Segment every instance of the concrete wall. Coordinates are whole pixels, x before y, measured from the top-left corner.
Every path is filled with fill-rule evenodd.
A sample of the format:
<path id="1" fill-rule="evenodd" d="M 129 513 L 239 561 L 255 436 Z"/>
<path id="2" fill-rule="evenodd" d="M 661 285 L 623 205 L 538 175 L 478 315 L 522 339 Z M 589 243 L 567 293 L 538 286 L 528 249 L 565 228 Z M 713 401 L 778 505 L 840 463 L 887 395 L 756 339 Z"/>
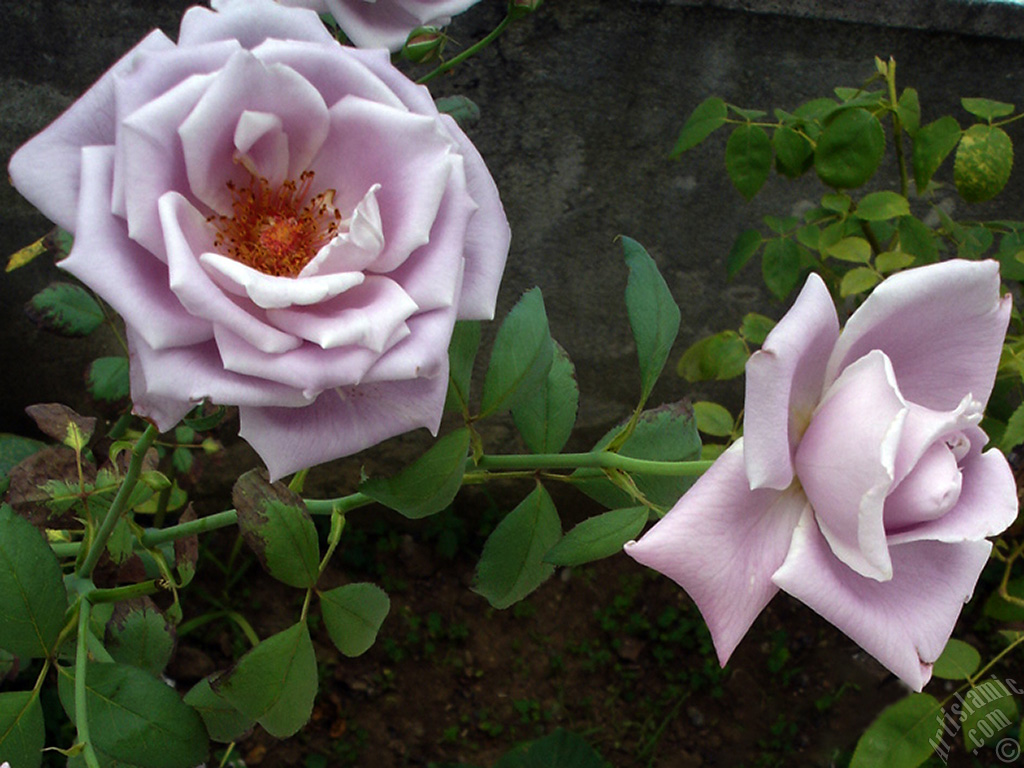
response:
<path id="1" fill-rule="evenodd" d="M 513 27 L 494 47 L 431 86 L 436 96 L 463 92 L 482 106 L 482 119 L 469 131 L 495 176 L 513 228 L 513 246 L 498 309 L 503 314 L 530 285 L 543 288 L 554 334 L 576 362 L 582 393 L 583 440 L 590 439 L 628 411 L 638 389 L 635 356 L 622 299 L 626 273 L 615 237 L 625 233 L 645 244 L 660 265 L 683 311 L 683 327 L 672 364 L 686 345 L 705 333 L 736 326 L 744 313 L 755 310 L 779 316 L 786 307 L 770 300 L 754 268 L 729 283 L 723 261 L 735 235 L 769 213 L 787 214 L 823 191 L 814 183 L 773 181 L 752 203 L 746 203 L 723 176 L 724 132 L 678 163 L 665 159 L 683 122 L 695 105 L 712 93 L 747 108 L 791 107 L 840 85 L 857 86 L 871 73 L 873 56 L 896 57 L 901 83 L 918 88 L 926 121 L 951 112 L 966 125 L 968 116 L 958 108 L 959 96 L 981 96 L 1024 103 L 1024 51 L 1017 41 L 950 30 L 962 22 L 969 32 L 1019 32 L 1024 13 L 1010 5 L 993 9 L 942 0 L 896 3 L 785 3 L 751 0 L 687 1 L 549 0 L 536 14 Z M 0 7 L 0 155 L 5 156 L 52 118 L 148 29 L 157 24 L 173 35 L 184 2 L 28 0 Z M 56 272 L 41 262 L 0 279 L 0 431 L 24 426 L 19 413 L 26 403 L 69 397 L 62 390 L 80 391 L 80 373 L 92 352 L 83 345 L 38 334 L 21 314 L 21 305 Z M 0 255 L 11 252 L 42 235 L 49 225 L 6 185 L 0 185 Z M 450 28 L 458 44 L 468 44 L 492 29 L 504 13 L 502 0 L 483 0 Z M 1019 171 L 1001 201 L 964 213 L 969 216 L 1019 218 L 1024 191 Z M 694 391 L 668 373 L 655 399 L 722 394 L 711 387 Z M 861 7 L 851 22 L 837 18 L 837 5 Z M 822 18 L 777 14 L 772 11 L 812 13 L 819 4 Z M 736 386 L 723 395 L 737 405 Z M 878 186 L 892 185 L 892 177 L 877 177 Z"/>

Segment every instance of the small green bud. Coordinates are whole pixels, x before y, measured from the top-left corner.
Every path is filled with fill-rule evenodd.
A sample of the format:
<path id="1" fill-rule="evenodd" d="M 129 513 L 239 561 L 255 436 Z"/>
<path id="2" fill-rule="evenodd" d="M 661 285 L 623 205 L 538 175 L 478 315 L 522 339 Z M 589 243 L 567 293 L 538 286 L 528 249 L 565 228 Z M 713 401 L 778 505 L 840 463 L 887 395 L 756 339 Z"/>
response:
<path id="1" fill-rule="evenodd" d="M 447 41 L 447 37 L 438 27 L 428 26 L 422 26 L 413 30 L 409 35 L 401 53 L 402 57 L 414 63 L 423 63 L 439 57 Z"/>
<path id="2" fill-rule="evenodd" d="M 533 12 L 542 4 L 543 0 L 510 0 L 508 13 L 514 21 L 526 16 Z"/>

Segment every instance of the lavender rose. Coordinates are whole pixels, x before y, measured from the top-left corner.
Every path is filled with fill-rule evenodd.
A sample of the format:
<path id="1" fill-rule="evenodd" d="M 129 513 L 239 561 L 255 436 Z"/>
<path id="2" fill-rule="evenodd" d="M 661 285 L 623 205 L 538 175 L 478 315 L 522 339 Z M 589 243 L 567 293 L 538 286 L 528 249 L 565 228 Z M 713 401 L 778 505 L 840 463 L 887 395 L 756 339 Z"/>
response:
<path id="1" fill-rule="evenodd" d="M 321 13 L 330 13 L 349 39 L 357 46 L 364 48 L 386 48 L 392 51 L 401 50 L 412 30 L 422 26 L 446 26 L 453 16 L 459 14 L 480 0 L 280 0 L 286 5 L 311 9 Z"/>
<path id="2" fill-rule="evenodd" d="M 386 52 L 343 48 L 332 39 L 314 13 L 264 0 L 227 0 L 185 13 L 177 45 L 158 31 L 151 33 L 57 120 L 13 155 L 9 169 L 14 185 L 52 220 L 75 234 L 74 249 L 61 264 L 107 300 L 126 320 L 134 410 L 166 431 L 202 400 L 239 406 L 242 436 L 260 453 L 274 477 L 356 451 L 421 425 L 437 432 L 447 386 L 447 348 L 456 319 L 491 319 L 510 235 L 497 190 L 480 156 L 451 119 L 438 113 L 426 88 L 414 85 L 390 65 Z"/>
<path id="3" fill-rule="evenodd" d="M 977 425 L 992 388 L 1011 308 L 1010 297 L 1000 298 L 998 264 L 952 261 L 903 272 L 882 282 L 840 331 L 832 300 L 820 278 L 812 274 L 796 302 L 747 364 L 745 433 L 642 540 L 627 544 L 627 554 L 674 579 L 692 596 L 706 620 L 723 666 L 762 609 L 780 588 L 802 601 L 851 637 L 914 690 L 924 687 L 993 546 L 984 538 L 1003 531 L 1017 516 L 1017 489 L 1005 457 L 998 451 L 981 452 L 988 439 Z"/>

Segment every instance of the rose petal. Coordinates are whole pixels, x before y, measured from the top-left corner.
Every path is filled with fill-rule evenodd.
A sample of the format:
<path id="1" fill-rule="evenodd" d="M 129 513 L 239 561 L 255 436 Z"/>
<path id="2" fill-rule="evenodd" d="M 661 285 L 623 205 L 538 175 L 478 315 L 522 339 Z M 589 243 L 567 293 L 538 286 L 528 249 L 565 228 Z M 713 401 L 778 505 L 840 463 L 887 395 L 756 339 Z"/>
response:
<path id="1" fill-rule="evenodd" d="M 265 112 L 250 110 L 243 110 L 236 125 L 233 140 L 236 150 L 235 161 L 241 164 L 253 176 L 266 179 L 273 188 L 279 186 L 288 178 L 289 162 L 288 138 L 283 129 L 283 122 L 279 116 Z"/>
<path id="2" fill-rule="evenodd" d="M 195 345 L 155 351 L 129 327 L 127 334 L 135 337 L 131 345 L 135 363 L 141 368 L 140 382 L 145 388 L 134 403 L 146 403 L 151 397 L 156 404 L 167 401 L 188 402 L 191 407 L 205 400 L 220 404 L 266 406 L 300 407 L 312 400 L 297 388 L 234 373 L 224 369 L 215 341 Z"/>
<path id="3" fill-rule="evenodd" d="M 231 258 L 217 253 L 205 252 L 198 259 L 216 284 L 236 295 L 245 295 L 258 307 L 265 309 L 279 309 L 288 307 L 313 305 L 332 298 L 362 283 L 366 276 L 361 272 L 344 272 L 295 278 L 265 274 Z"/>
<path id="4" fill-rule="evenodd" d="M 373 2 L 347 2 L 343 0 L 323 0 L 346 35 L 357 46 L 363 48 L 386 48 L 392 51 L 400 50 L 412 30 L 422 25 L 445 26 L 450 22 L 450 17 L 465 10 L 480 0 L 431 0 L 427 2 L 420 0 L 377 0 Z"/>
<path id="5" fill-rule="evenodd" d="M 896 274 L 883 281 L 849 319 L 829 361 L 827 379 L 832 382 L 846 366 L 872 349 L 880 349 L 890 357 L 902 394 L 908 401 L 940 411 L 953 410 L 968 393 L 979 402 L 986 402 L 991 392 L 1011 309 L 1010 297 L 999 298 L 999 264 L 994 261 L 974 262 L 951 260 Z"/>
<path id="6" fill-rule="evenodd" d="M 347 97 L 332 108 L 329 138 L 313 162 L 317 183 L 336 190 L 334 203 L 343 213 L 352 210 L 374 184 L 381 184 L 376 196 L 380 208 L 385 248 L 369 269 L 384 274 L 396 268 L 417 248 L 428 242 L 451 174 L 453 141 L 445 135 L 436 119 L 409 113 L 354 97 Z"/>
<path id="7" fill-rule="evenodd" d="M 242 189 L 250 182 L 250 174 L 235 161 L 235 135 L 240 117 L 246 111 L 266 112 L 280 116 L 283 124 L 283 132 L 288 138 L 288 179 L 296 180 L 307 169 L 327 136 L 329 120 L 326 105 L 316 89 L 297 73 L 284 65 L 266 65 L 248 51 L 238 51 L 220 70 L 188 117 L 178 128 L 191 191 L 201 201 L 223 215 L 231 215 L 233 198 L 226 184 L 230 181 Z M 281 181 L 270 179 L 272 187 Z"/>
<path id="8" fill-rule="evenodd" d="M 454 306 L 460 294 L 465 268 L 463 249 L 467 223 L 477 206 L 466 192 L 461 157 L 451 156 L 452 171 L 447 189 L 430 233 L 430 241 L 416 250 L 399 266 L 388 273 L 424 311 Z"/>
<path id="9" fill-rule="evenodd" d="M 430 91 L 426 86 L 417 84 L 391 64 L 391 59 L 386 50 L 368 48 L 348 49 L 349 55 L 359 61 L 376 75 L 408 109 L 419 114 L 438 116 L 439 114 Z"/>
<path id="10" fill-rule="evenodd" d="M 794 304 L 769 334 L 760 350 L 751 357 L 746 366 L 746 410 L 744 418 L 745 454 L 751 488 L 773 488 L 781 490 L 789 486 L 793 478 L 792 455 L 822 395 L 825 366 L 839 333 L 838 321 L 830 294 L 820 278 L 812 273 Z"/>
<path id="11" fill-rule="evenodd" d="M 203 253 L 212 242 L 212 234 L 204 216 L 177 192 L 169 192 L 159 199 L 159 208 L 168 258 L 170 288 L 188 311 L 217 325 L 222 325 L 244 338 L 253 346 L 264 352 L 277 353 L 298 347 L 302 342 L 292 335 L 284 333 L 266 322 L 261 311 L 244 299 L 239 300 L 250 306 L 241 305 L 214 283 L 200 264 L 197 255 Z"/>
<path id="12" fill-rule="evenodd" d="M 240 408 L 240 436 L 252 445 L 267 465 L 272 481 L 294 471 L 332 459 L 353 454 L 386 439 L 422 426 L 436 435 L 447 389 L 447 368 L 432 378 L 374 384 L 322 392 L 313 405 L 302 408 Z"/>
<path id="13" fill-rule="evenodd" d="M 442 115 L 442 119 L 452 137 L 458 142 L 462 154 L 469 195 L 478 205 L 469 222 L 463 248 L 466 265 L 462 290 L 458 303 L 460 320 L 491 320 L 494 316 L 497 295 L 510 244 L 511 231 L 500 200 L 497 187 L 480 154 L 450 116 Z"/>
<path id="14" fill-rule="evenodd" d="M 280 353 L 266 353 L 256 348 L 246 340 L 226 328 L 218 326 L 215 330 L 216 345 L 224 369 L 253 379 L 276 383 L 301 390 L 310 401 L 323 390 L 341 386 L 349 386 L 360 382 L 369 368 L 378 360 L 380 354 L 364 347 L 348 346 L 325 350 L 314 344 L 306 343 L 297 348 Z"/>
<path id="15" fill-rule="evenodd" d="M 50 220 L 69 231 L 74 230 L 79 202 L 79 186 L 81 175 L 81 152 L 82 147 L 113 144 L 115 136 L 115 117 L 114 75 L 131 69 L 137 54 L 171 48 L 175 45 L 159 30 L 151 33 L 123 57 L 57 119 L 15 152 L 9 163 L 8 170 L 12 185 Z"/>
<path id="16" fill-rule="evenodd" d="M 894 467 L 902 429 L 908 410 L 896 386 L 888 360 L 882 352 L 873 351 L 845 369 L 840 377 L 827 391 L 798 447 L 794 461 L 797 476 L 810 502 L 821 530 L 837 558 L 861 575 L 880 580 L 892 578 L 892 567 L 886 542 L 883 514 L 884 501 L 892 486 Z"/>
<path id="17" fill-rule="evenodd" d="M 940 441 L 931 446 L 913 469 L 886 498 L 883 516 L 887 533 L 905 529 L 910 526 L 940 518 L 955 506 L 961 493 L 963 479 L 955 456 L 947 445 Z"/>
<path id="18" fill-rule="evenodd" d="M 336 41 L 326 29 L 316 13 L 304 9 L 286 8 L 270 0 L 212 0 L 213 11 L 200 7 L 192 7 L 184 14 L 179 33 L 179 47 L 190 47 L 217 40 L 236 39 L 246 48 L 254 48 L 268 38 L 315 42 L 336 45 Z"/>
<path id="19" fill-rule="evenodd" d="M 124 152 L 125 124 L 132 114 L 154 102 L 162 101 L 170 93 L 185 87 L 192 76 L 208 74 L 220 68 L 240 47 L 237 41 L 226 40 L 191 48 L 188 56 L 181 56 L 177 48 L 138 55 L 131 71 L 115 74 L 114 81 L 117 114 L 114 144 L 117 148 L 112 209 L 118 215 L 125 217 L 133 199 L 138 196 L 139 177 L 135 176 L 132 197 L 126 200 L 124 172 L 127 166 Z M 175 178 L 186 179 L 176 131 L 201 94 L 200 90 L 182 107 L 182 111 L 169 114 L 167 108 L 154 108 L 164 119 L 149 123 L 142 132 L 153 139 L 154 148 L 160 159 L 146 169 L 150 174 L 168 176 L 168 165 L 175 169 Z M 184 182 L 176 182 L 174 186 L 164 186 L 148 198 L 154 221 L 156 217 L 155 201 L 159 194 L 172 188 L 182 191 L 186 189 Z M 148 185 L 156 189 L 155 182 Z"/>
<path id="20" fill-rule="evenodd" d="M 267 320 L 284 331 L 315 343 L 324 349 L 350 345 L 365 347 L 379 354 L 387 347 L 388 343 L 418 309 L 416 304 L 397 283 L 383 276 L 369 275 L 362 284 L 347 291 L 341 297 L 300 309 L 273 309 L 267 312 Z"/>
<path id="21" fill-rule="evenodd" d="M 167 266 L 127 237 L 123 221 L 109 213 L 109 202 L 113 179 L 114 147 L 88 147 L 81 151 L 82 192 L 74 245 L 68 257 L 60 262 L 61 267 L 77 277 L 99 294 L 154 348 L 195 344 L 211 339 L 214 331 L 210 322 L 190 314 L 168 287 Z"/>
<path id="22" fill-rule="evenodd" d="M 381 186 L 375 183 L 356 206 L 349 219 L 346 231 L 334 237 L 331 242 L 321 248 L 300 272 L 300 278 L 323 273 L 358 271 L 363 270 L 377 258 L 383 249 L 384 241 L 379 206 L 375 197 Z"/>
<path id="23" fill-rule="evenodd" d="M 753 622 L 778 590 L 770 578 L 785 559 L 794 527 L 807 504 L 805 496 L 796 488 L 781 492 L 769 489 L 751 490 L 747 483 L 741 439 L 728 449 L 667 514 L 638 541 L 625 544 L 625 552 L 639 562 L 670 577 L 684 589 L 696 603 L 710 630 L 720 663 L 724 665 Z"/>
<path id="24" fill-rule="evenodd" d="M 443 308 L 411 316 L 406 322 L 411 333 L 385 353 L 361 379 L 365 383 L 395 381 L 440 375 L 441 370 L 447 370 L 448 362 L 447 350 L 455 320 L 455 311 L 451 308 Z"/>
<path id="25" fill-rule="evenodd" d="M 834 557 L 809 512 L 801 520 L 793 537 L 792 547 L 785 561 L 772 578 L 775 584 L 807 605 L 846 634 L 914 690 L 920 691 L 930 678 L 932 665 L 944 649 L 964 603 L 969 599 L 991 549 L 990 541 L 982 541 L 948 544 L 932 541 L 923 541 L 892 547 L 893 578 L 884 582 L 859 576 Z"/>
<path id="26" fill-rule="evenodd" d="M 123 198 L 129 236 L 160 259 L 167 261 L 158 204 L 161 195 L 172 190 L 188 194 L 188 179 L 177 133 L 178 127 L 208 88 L 213 76 L 196 75 L 188 78 L 130 114 L 119 127 L 120 138 L 117 150 L 113 199 Z M 119 179 L 122 188 L 119 193 L 116 187 Z"/>
<path id="27" fill-rule="evenodd" d="M 999 450 L 980 451 L 988 440 L 982 431 L 976 427 L 967 431 L 971 444 L 970 452 L 959 462 L 963 480 L 957 504 L 943 517 L 888 536 L 890 545 L 923 540 L 934 540 L 946 542 L 974 541 L 999 534 L 1015 521 L 1018 510 L 1017 486 L 1011 469 L 1004 455 Z"/>
<path id="28" fill-rule="evenodd" d="M 280 63 L 292 68 L 315 87 L 330 108 L 347 96 L 353 96 L 405 110 L 407 106 L 391 87 L 381 79 L 380 74 L 366 65 L 364 56 L 354 49 L 344 48 L 345 55 L 339 56 L 336 44 L 327 46 L 290 40 L 268 40 L 252 51 L 255 55 L 267 64 Z M 428 114 L 436 114 L 437 110 L 425 86 L 414 86 L 416 94 L 427 93 L 426 110 L 420 102 L 413 111 Z M 385 53 L 383 72 L 395 70 Z"/>

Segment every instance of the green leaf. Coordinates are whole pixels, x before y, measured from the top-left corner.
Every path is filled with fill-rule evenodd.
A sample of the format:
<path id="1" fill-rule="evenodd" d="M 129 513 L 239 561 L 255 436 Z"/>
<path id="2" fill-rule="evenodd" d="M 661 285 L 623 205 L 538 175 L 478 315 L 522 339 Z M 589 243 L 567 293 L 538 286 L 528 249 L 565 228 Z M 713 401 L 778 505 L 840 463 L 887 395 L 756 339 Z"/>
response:
<path id="1" fill-rule="evenodd" d="M 972 751 L 985 746 L 993 746 L 1008 735 L 1005 731 L 1020 721 L 1016 701 L 1004 684 L 994 677 L 977 684 L 959 697 L 961 708 L 960 714 L 966 715 L 962 728 L 963 741 L 966 749 Z"/>
<path id="2" fill-rule="evenodd" d="M 637 536 L 645 525 L 649 515 L 649 508 L 642 506 L 614 510 L 592 517 L 578 524 L 545 554 L 544 561 L 557 566 L 575 566 L 614 555 L 622 550 L 623 545 Z"/>
<path id="3" fill-rule="evenodd" d="M 885 134 L 877 118 L 864 108 L 855 108 L 839 112 L 828 122 L 819 138 L 815 151 L 814 165 L 819 178 L 829 186 L 842 189 L 859 187 L 874 175 L 883 156 L 885 147 Z"/>
<path id="4" fill-rule="evenodd" d="M 985 615 L 1001 621 L 1014 622 L 1024 621 L 1024 605 L 1008 601 L 1001 597 L 997 591 L 993 591 L 986 601 L 983 611 Z M 1020 600 L 1024 600 L 1024 577 L 1018 577 L 1008 582 L 1007 591 L 1009 595 Z"/>
<path id="5" fill-rule="evenodd" d="M 417 519 L 440 512 L 450 504 L 460 489 L 467 461 L 470 441 L 469 429 L 461 428 L 439 439 L 421 456 L 392 478 L 369 478 L 359 485 L 359 491 L 410 519 Z"/>
<path id="6" fill-rule="evenodd" d="M 748 200 L 752 199 L 767 179 L 771 166 L 772 153 L 771 142 L 766 133 L 761 127 L 749 124 L 745 124 L 736 127 L 730 135 L 726 145 L 725 160 L 727 172 L 736 189 Z"/>
<path id="7" fill-rule="evenodd" d="M 629 319 L 639 358 L 642 384 L 641 403 L 646 401 L 663 369 L 680 326 L 680 311 L 654 261 L 639 243 L 627 237 L 622 237 L 624 256 L 629 272 L 625 296 Z"/>
<path id="8" fill-rule="evenodd" d="M 262 470 L 252 470 L 239 477 L 232 491 L 232 500 L 237 510 L 238 526 L 243 537 L 269 574 L 286 584 L 299 588 L 314 587 L 319 574 L 319 545 L 316 529 L 302 499 L 280 482 L 270 484 Z"/>
<path id="9" fill-rule="evenodd" d="M 821 202 L 822 207 L 831 211 L 842 214 L 850 210 L 852 203 L 850 196 L 844 193 L 828 193 L 823 196 Z"/>
<path id="10" fill-rule="evenodd" d="M 914 264 L 916 260 L 914 256 L 900 251 L 889 251 L 880 254 L 876 257 L 875 264 L 876 270 L 882 274 L 886 274 L 904 269 Z"/>
<path id="11" fill-rule="evenodd" d="M 786 298 L 793 289 L 800 281 L 803 271 L 799 247 L 794 241 L 788 239 L 774 239 L 767 242 L 762 257 L 762 276 L 765 284 L 774 295 L 781 300 Z"/>
<path id="12" fill-rule="evenodd" d="M 998 252 L 996 256 L 1000 263 L 1000 273 L 1004 280 L 1015 280 L 1020 281 L 1024 280 L 1024 263 L 1020 256 L 1024 251 L 1024 233 L 1014 230 L 1003 235 L 1000 241 Z M 2 476 L 2 460 L 0 460 L 0 476 Z M 0 455 L 2 455 L 2 443 L 0 443 Z"/>
<path id="13" fill-rule="evenodd" d="M 545 382 L 552 362 L 553 350 L 542 294 L 538 287 L 526 292 L 508 314 L 497 333 L 483 386 L 480 418 L 507 410 L 516 404 L 517 400 Z"/>
<path id="14" fill-rule="evenodd" d="M 524 598 L 553 574 L 554 566 L 543 561 L 544 556 L 562 536 L 559 517 L 552 501 L 546 490 L 538 483 L 535 489 L 501 521 L 486 541 L 477 568 L 474 590 L 486 598 L 494 608 L 504 609 Z"/>
<path id="15" fill-rule="evenodd" d="M 149 598 L 116 603 L 113 615 L 107 626 L 105 647 L 116 662 L 132 665 L 146 671 L 155 676 L 160 676 L 170 660 L 175 646 L 175 632 L 163 614 Z"/>
<path id="16" fill-rule="evenodd" d="M 742 338 L 735 331 L 724 331 L 694 343 L 682 355 L 677 366 L 677 373 L 691 383 L 712 380 L 726 380 L 737 377 L 743 373 L 749 352 Z"/>
<path id="17" fill-rule="evenodd" d="M 934 697 L 927 694 L 914 693 L 886 708 L 865 731 L 859 740 L 849 768 L 915 768 L 926 760 L 934 749 L 928 740 L 934 740 L 937 730 L 941 728 L 941 722 L 935 719 L 940 713 L 940 706 Z"/>
<path id="18" fill-rule="evenodd" d="M 305 622 L 299 622 L 291 627 L 267 638 L 240 658 L 232 668 L 211 680 L 211 688 L 243 715 L 259 723 L 268 733 L 278 738 L 286 738 L 295 734 L 310 718 L 318 686 L 317 667 L 313 646 Z"/>
<path id="19" fill-rule="evenodd" d="M 775 155 L 775 165 L 780 173 L 790 178 L 797 178 L 809 169 L 813 162 L 813 147 L 803 135 L 789 127 L 783 126 L 774 130 L 772 137 L 772 145 Z"/>
<path id="20" fill-rule="evenodd" d="M 557 342 L 553 342 L 555 349 L 551 367 L 545 385 L 535 389 L 512 409 L 513 419 L 529 450 L 535 453 L 558 453 L 564 446 L 571 434 L 577 414 L 579 395 L 574 366 L 567 353 Z"/>
<path id="21" fill-rule="evenodd" d="M 1024 443 L 1024 403 L 1016 408 L 1008 420 L 1006 429 L 999 443 L 999 447 L 1004 453 L 1008 453 L 1015 447 Z"/>
<path id="22" fill-rule="evenodd" d="M 690 461 L 700 458 L 701 443 L 693 413 L 687 403 L 677 402 L 644 411 L 640 416 L 633 432 L 617 452 L 621 455 L 634 458 L 670 461 Z M 574 472 L 579 490 L 610 509 L 630 507 L 636 504 L 636 500 L 609 480 L 602 471 L 581 469 Z M 666 508 L 672 506 L 694 482 L 695 478 L 652 475 L 636 473 L 631 476 L 634 484 L 649 501 Z M 624 425 L 620 424 L 612 429 L 595 445 L 594 450 L 602 450 L 617 437 Z"/>
<path id="23" fill-rule="evenodd" d="M 45 736 L 43 714 L 38 695 L 31 691 L 0 691 L 0 753 L 5 761 L 15 768 L 38 768 L 41 764 Z"/>
<path id="24" fill-rule="evenodd" d="M 211 739 L 218 742 L 229 743 L 239 740 L 255 726 L 255 720 L 242 714 L 218 694 L 214 693 L 210 685 L 211 676 L 200 680 L 182 699 L 199 714 Z"/>
<path id="25" fill-rule="evenodd" d="M 858 267 L 851 270 L 844 275 L 840 285 L 840 295 L 844 297 L 865 292 L 869 290 L 877 284 L 881 279 L 877 272 L 867 267 Z"/>
<path id="26" fill-rule="evenodd" d="M 756 121 L 769 114 L 763 110 L 741 108 L 731 104 L 727 104 L 728 109 L 741 118 L 747 121 Z"/>
<path id="27" fill-rule="evenodd" d="M 796 216 L 778 217 L 771 215 L 765 215 L 763 218 L 765 225 L 774 232 L 781 235 L 785 235 L 790 232 L 798 226 L 800 221 Z"/>
<path id="28" fill-rule="evenodd" d="M 474 101 L 463 95 L 453 95 L 435 99 L 435 105 L 440 113 L 450 115 L 456 122 L 463 129 L 476 123 L 482 114 L 480 108 Z"/>
<path id="29" fill-rule="evenodd" d="M 78 285 L 66 282 L 54 282 L 38 293 L 27 303 L 25 310 L 32 321 L 41 328 L 61 335 L 74 337 L 87 336 L 103 323 L 104 317 L 102 309 L 88 291 Z"/>
<path id="30" fill-rule="evenodd" d="M 965 111 L 973 115 L 989 122 L 996 118 L 1008 116 L 1012 114 L 1015 108 L 1013 104 L 982 98 L 961 98 L 961 103 Z"/>
<path id="31" fill-rule="evenodd" d="M 376 585 L 364 582 L 344 585 L 319 594 L 323 618 L 332 642 L 346 656 L 353 657 L 361 655 L 371 647 L 390 609 L 390 601 L 388 595 Z"/>
<path id="32" fill-rule="evenodd" d="M 944 116 L 920 129 L 914 138 L 912 154 L 912 163 L 917 191 L 922 194 L 936 172 L 950 152 L 955 148 L 961 137 L 961 128 L 952 116 Z"/>
<path id="33" fill-rule="evenodd" d="M 734 242 L 727 257 L 727 275 L 731 278 L 755 255 L 764 240 L 759 230 L 749 229 L 741 233 Z"/>
<path id="34" fill-rule="evenodd" d="M 980 124 L 972 126 L 963 133 L 958 146 L 954 162 L 954 179 L 958 192 L 969 203 L 982 202 L 990 199 L 1000 192 L 1008 181 L 1013 163 L 1013 148 L 1011 139 L 1002 128 Z"/>
<path id="35" fill-rule="evenodd" d="M 96 748 L 118 761 L 148 768 L 192 768 L 208 758 L 208 739 L 201 717 L 182 700 L 176 691 L 161 680 L 136 667 L 113 663 L 88 662 L 86 666 L 86 704 L 91 737 Z M 76 720 L 74 702 L 75 669 L 58 667 L 58 687 L 61 701 L 72 720 Z"/>
<path id="36" fill-rule="evenodd" d="M 479 321 L 460 321 L 455 324 L 449 348 L 449 384 L 446 403 L 446 410 L 468 413 L 470 388 L 473 367 L 480 341 L 481 329 Z"/>
<path id="37" fill-rule="evenodd" d="M 103 357 L 94 360 L 89 366 L 86 378 L 87 389 L 96 399 L 113 403 L 126 398 L 130 395 L 129 366 L 128 358 L 123 356 Z"/>
<path id="38" fill-rule="evenodd" d="M 606 764 L 598 754 L 583 737 L 562 729 L 557 729 L 554 733 L 516 748 L 505 755 L 495 764 L 493 768 L 605 768 Z"/>
<path id="39" fill-rule="evenodd" d="M 871 246 L 867 240 L 861 237 L 846 237 L 826 249 L 826 255 L 845 261 L 862 264 L 870 263 L 872 252 Z"/>
<path id="40" fill-rule="evenodd" d="M 973 675 L 980 665 L 981 661 L 980 653 L 968 643 L 955 639 L 950 639 L 943 652 L 933 665 L 933 676 L 940 678 L 954 680 L 964 680 Z"/>
<path id="41" fill-rule="evenodd" d="M 10 506 L 3 504 L 0 508 L 0 648 L 24 659 L 44 657 L 50 653 L 64 624 L 64 616 L 68 603 L 58 560 L 40 532 L 26 520 L 14 513 Z"/>
<path id="42" fill-rule="evenodd" d="M 909 201 L 903 196 L 895 192 L 889 191 L 880 191 L 864 196 L 857 207 L 856 214 L 858 218 L 867 221 L 879 221 L 888 220 L 910 214 Z"/>
<path id="43" fill-rule="evenodd" d="M 924 262 L 929 263 L 937 260 L 939 254 L 936 233 L 917 218 L 910 216 L 903 216 L 897 223 L 897 229 L 899 236 L 899 247 L 902 252 L 910 254 Z"/>
<path id="44" fill-rule="evenodd" d="M 921 113 L 918 94 L 916 90 L 912 88 L 905 88 L 898 101 L 897 112 L 900 121 L 904 129 L 912 139 L 920 129 L 920 117 Z"/>
<path id="45" fill-rule="evenodd" d="M 960 234 L 961 238 L 958 244 L 958 257 L 968 259 L 977 259 L 982 257 L 992 246 L 994 239 L 992 231 L 983 226 L 970 226 L 962 228 Z"/>
<path id="46" fill-rule="evenodd" d="M 720 97 L 710 97 L 696 107 L 687 120 L 682 129 L 675 146 L 670 154 L 670 158 L 677 158 L 684 152 L 696 146 L 725 123 L 728 112 L 725 102 Z"/>
<path id="47" fill-rule="evenodd" d="M 718 437 L 727 437 L 732 434 L 734 427 L 734 419 L 728 410 L 723 406 L 717 403 L 705 401 L 699 401 L 693 404 L 693 408 L 698 430 L 706 434 Z"/>
<path id="48" fill-rule="evenodd" d="M 763 344 L 767 336 L 774 327 L 776 323 L 772 318 L 756 313 L 749 313 L 744 316 L 740 329 L 740 334 L 747 342 L 758 345 Z"/>

